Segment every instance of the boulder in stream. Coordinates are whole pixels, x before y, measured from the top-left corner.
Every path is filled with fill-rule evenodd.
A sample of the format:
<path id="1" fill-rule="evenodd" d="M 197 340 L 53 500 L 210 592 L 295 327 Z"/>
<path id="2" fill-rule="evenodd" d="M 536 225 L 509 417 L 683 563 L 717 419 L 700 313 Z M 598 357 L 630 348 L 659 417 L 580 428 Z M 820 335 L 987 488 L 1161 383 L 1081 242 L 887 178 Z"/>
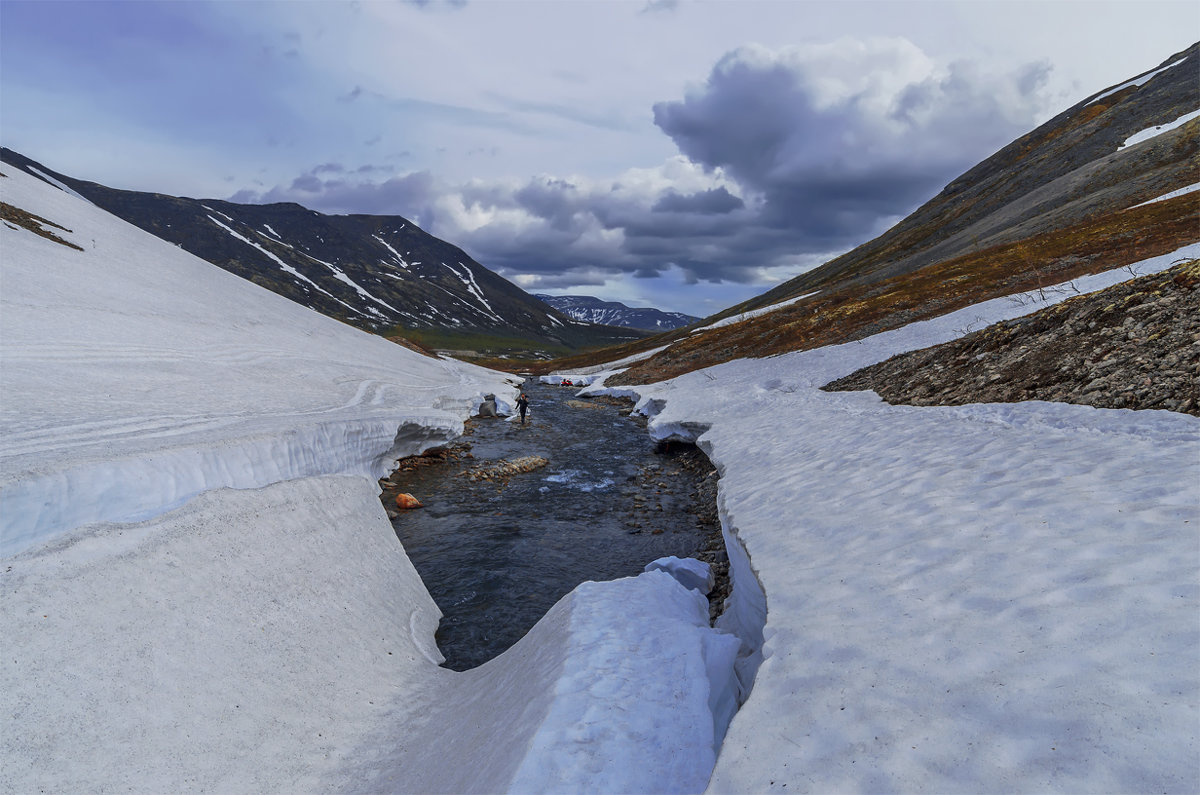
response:
<path id="1" fill-rule="evenodd" d="M 485 397 L 478 410 L 478 416 L 483 417 L 498 417 L 498 412 L 495 394 L 488 394 Z"/>
<path id="2" fill-rule="evenodd" d="M 423 504 L 411 494 L 407 493 L 400 493 L 396 495 L 395 502 L 398 508 L 405 509 L 423 508 Z"/>

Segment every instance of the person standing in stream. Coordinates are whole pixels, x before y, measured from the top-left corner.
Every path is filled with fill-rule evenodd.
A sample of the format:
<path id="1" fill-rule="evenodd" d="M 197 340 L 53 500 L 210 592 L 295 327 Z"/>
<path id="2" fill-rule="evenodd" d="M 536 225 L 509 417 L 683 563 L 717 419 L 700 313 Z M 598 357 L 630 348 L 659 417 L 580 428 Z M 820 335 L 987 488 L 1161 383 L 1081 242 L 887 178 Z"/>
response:
<path id="1" fill-rule="evenodd" d="M 526 421 L 526 416 L 529 405 L 529 400 L 523 392 L 515 403 L 520 413 L 522 426 Z"/>

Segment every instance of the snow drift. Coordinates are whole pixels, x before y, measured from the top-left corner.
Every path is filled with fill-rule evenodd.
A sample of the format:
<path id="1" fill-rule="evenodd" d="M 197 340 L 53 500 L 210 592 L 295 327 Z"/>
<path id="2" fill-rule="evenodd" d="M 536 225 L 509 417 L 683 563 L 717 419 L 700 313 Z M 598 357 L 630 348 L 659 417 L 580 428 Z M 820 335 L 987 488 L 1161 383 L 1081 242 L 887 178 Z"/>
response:
<path id="1" fill-rule="evenodd" d="M 438 668 L 433 636 L 439 614 L 384 518 L 373 479 L 390 458 L 452 435 L 486 393 L 510 400 L 515 391 L 499 373 L 418 357 L 259 291 L 30 177 L 0 178 L 4 200 L 66 227 L 79 252 L 6 224 L 3 235 L 0 497 L 4 498 L 0 679 L 0 789 L 260 791 L 886 791 L 1192 791 L 1200 777 L 1200 537 L 1200 420 L 1184 415 L 1041 403 L 933 408 L 888 406 L 872 393 L 822 393 L 819 385 L 896 353 L 953 338 L 966 328 L 1038 308 L 1040 301 L 994 301 L 848 345 L 726 364 L 653 386 L 629 387 L 656 437 L 697 441 L 721 470 L 719 501 L 735 589 L 717 631 L 706 625 L 700 573 L 671 561 L 624 581 L 585 584 L 560 601 L 517 646 L 484 666 L 461 674 Z M 1078 283 L 1094 290 L 1123 276 L 1107 274 Z"/>
<path id="2" fill-rule="evenodd" d="M 755 688 L 730 727 L 708 791 L 1190 792 L 1200 777 L 1200 420 L 1173 412 L 1113 410 L 1044 402 L 953 407 L 888 406 L 872 392 L 826 393 L 817 387 L 897 353 L 936 344 L 1000 319 L 1032 311 L 1072 293 L 1051 289 L 1016 300 L 999 299 L 853 343 L 759 360 L 739 360 L 657 384 L 633 388 L 655 438 L 698 441 L 721 471 L 719 499 L 734 581 L 733 604 L 721 621 L 752 641 L 737 670 Z M 1164 269 L 1180 258 L 1200 256 L 1200 244 L 1136 265 L 1139 273 Z M 1130 277 L 1124 270 L 1076 280 L 1081 291 L 1100 289 Z M 606 392 L 596 384 L 581 394 Z"/>
<path id="3" fill-rule="evenodd" d="M 698 791 L 706 782 L 730 713 L 737 639 L 708 627 L 706 600 L 662 571 L 582 588 L 564 598 L 520 644 L 483 667 L 461 674 L 443 670 L 433 636 L 440 614 L 408 560 L 379 504 L 377 479 L 393 460 L 450 438 L 489 393 L 507 407 L 517 391 L 504 374 L 418 355 L 273 295 L 114 218 L 88 203 L 11 168 L 0 179 L 4 202 L 38 217 L 33 228 L 51 229 L 73 249 L 13 222 L 4 224 L 0 324 L 0 499 L 3 503 L 0 627 L 6 642 L 0 665 L 0 791 L 322 791 L 340 789 L 464 792 L 531 788 L 578 790 L 597 782 L 621 790 Z"/>

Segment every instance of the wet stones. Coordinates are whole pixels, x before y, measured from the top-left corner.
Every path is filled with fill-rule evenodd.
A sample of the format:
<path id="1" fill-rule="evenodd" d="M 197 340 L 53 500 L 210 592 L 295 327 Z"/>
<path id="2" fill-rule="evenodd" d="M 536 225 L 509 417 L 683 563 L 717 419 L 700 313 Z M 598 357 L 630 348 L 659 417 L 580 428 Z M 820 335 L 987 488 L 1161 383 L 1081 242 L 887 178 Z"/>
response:
<path id="1" fill-rule="evenodd" d="M 462 476 L 474 481 L 504 479 L 517 474 L 529 472 L 545 467 L 550 462 L 546 458 L 539 456 L 524 456 L 514 459 L 487 463 L 462 473 Z"/>
<path id="2" fill-rule="evenodd" d="M 538 575 L 548 594 L 560 586 L 556 578 L 580 576 L 580 580 L 632 575 L 649 561 L 664 556 L 694 557 L 708 562 L 718 581 L 710 600 L 710 616 L 718 615 L 728 594 L 728 567 L 716 505 L 717 476 L 704 454 L 693 446 L 675 442 L 657 451 L 644 434 L 645 418 L 636 414 L 630 423 L 609 421 L 633 407 L 630 400 L 582 400 L 566 394 L 555 400 L 535 386 L 532 391 L 542 408 L 543 424 L 534 426 L 529 439 L 516 437 L 524 430 L 515 424 L 479 418 L 465 423 L 471 442 L 400 461 L 398 471 L 380 483 L 392 491 L 383 502 L 422 577 L 427 568 L 439 585 L 430 589 L 448 617 L 439 641 L 447 658 L 477 663 L 476 651 L 467 648 L 480 642 L 477 626 L 486 615 L 487 636 L 499 642 L 496 627 L 526 622 L 524 607 L 512 608 L 518 597 L 498 595 L 486 604 L 473 595 L 466 603 L 459 573 L 442 571 L 441 539 L 462 532 L 464 549 L 478 545 L 485 556 L 509 543 L 523 552 L 504 564 L 504 571 L 536 571 L 543 548 L 552 557 L 567 554 L 565 564 Z M 394 507 L 395 492 L 412 493 L 429 507 L 421 511 L 400 511 Z M 606 434 L 633 439 L 630 450 L 613 458 Z M 489 583 L 505 581 L 509 575 L 498 571 Z M 616 560 L 629 560 L 629 570 L 615 568 Z M 480 565 L 485 568 L 498 557 L 489 556 Z M 466 515 L 478 515 L 478 520 L 460 522 Z M 577 549 L 580 562 L 570 557 Z"/>
<path id="3" fill-rule="evenodd" d="M 396 469 L 387 477 L 380 479 L 381 497 L 385 510 L 390 519 L 395 519 L 400 515 L 396 508 L 407 509 L 414 506 L 398 505 L 402 494 L 416 500 L 412 495 L 402 491 L 408 475 L 419 469 L 472 458 L 470 442 L 459 441 L 452 444 L 431 448 L 420 454 L 399 459 L 396 463 Z M 422 507 L 418 500 L 418 507 Z"/>
<path id="4" fill-rule="evenodd" d="M 599 409 L 604 409 L 605 405 L 596 402 L 573 399 L 566 401 L 566 405 L 578 409 L 590 409 L 594 410 Z"/>

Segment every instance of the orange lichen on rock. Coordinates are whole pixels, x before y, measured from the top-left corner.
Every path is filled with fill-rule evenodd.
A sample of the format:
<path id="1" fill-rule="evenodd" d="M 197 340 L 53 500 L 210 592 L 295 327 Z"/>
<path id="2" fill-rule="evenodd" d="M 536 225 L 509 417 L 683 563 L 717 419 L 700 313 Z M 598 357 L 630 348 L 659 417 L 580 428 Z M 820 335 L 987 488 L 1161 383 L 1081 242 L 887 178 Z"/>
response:
<path id="1" fill-rule="evenodd" d="M 395 502 L 398 508 L 407 509 L 421 508 L 424 505 L 411 494 L 407 493 L 400 493 L 396 495 Z"/>

